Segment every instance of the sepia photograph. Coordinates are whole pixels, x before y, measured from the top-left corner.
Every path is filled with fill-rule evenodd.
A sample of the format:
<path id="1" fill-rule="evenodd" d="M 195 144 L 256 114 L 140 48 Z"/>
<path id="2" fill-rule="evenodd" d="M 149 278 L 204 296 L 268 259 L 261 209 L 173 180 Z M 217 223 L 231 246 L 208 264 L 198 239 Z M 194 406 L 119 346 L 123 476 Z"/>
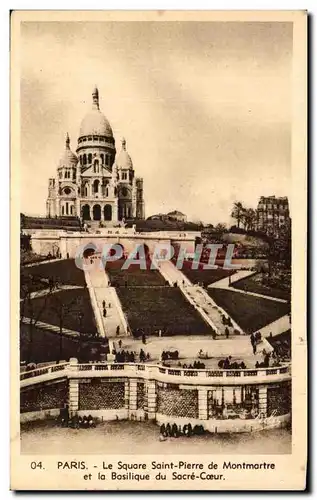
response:
<path id="1" fill-rule="evenodd" d="M 222 488 L 228 470 L 276 469 L 272 456 L 291 457 L 294 452 L 294 407 L 300 413 L 295 392 L 304 391 L 294 389 L 294 351 L 307 334 L 295 325 L 305 325 L 305 311 L 296 297 L 300 292 L 296 272 L 305 280 L 305 212 L 299 207 L 306 196 L 304 156 L 295 162 L 294 115 L 295 20 L 301 20 L 303 48 L 305 44 L 305 12 L 258 17 L 181 16 L 180 12 L 130 16 L 120 13 L 89 17 L 89 13 L 55 16 L 51 13 L 20 13 L 15 19 L 12 74 L 14 124 L 11 186 L 17 259 L 15 284 L 10 301 L 16 302 L 13 346 L 18 398 L 16 440 L 20 457 L 32 456 L 29 473 L 44 475 L 45 459 L 56 458 L 56 471 L 77 472 L 91 467 L 80 456 L 91 456 L 101 489 L 123 488 L 136 479 L 135 489 L 142 489 L 148 472 L 150 481 L 161 480 L 171 489 Z M 109 479 L 105 469 L 112 469 L 111 455 L 118 457 Z M 303 349 L 300 363 L 305 372 L 306 360 Z M 149 460 L 151 472 L 139 462 Z"/>

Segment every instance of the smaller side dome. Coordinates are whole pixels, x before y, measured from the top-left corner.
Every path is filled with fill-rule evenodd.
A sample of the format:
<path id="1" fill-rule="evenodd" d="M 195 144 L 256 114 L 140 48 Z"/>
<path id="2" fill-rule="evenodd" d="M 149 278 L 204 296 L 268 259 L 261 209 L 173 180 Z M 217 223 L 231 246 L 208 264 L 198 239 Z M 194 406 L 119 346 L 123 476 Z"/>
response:
<path id="1" fill-rule="evenodd" d="M 64 167 L 74 166 L 77 164 L 78 160 L 77 156 L 71 151 L 70 146 L 70 139 L 68 134 L 67 132 L 66 138 L 65 149 L 61 158 L 59 162 L 59 168 Z"/>
<path id="2" fill-rule="evenodd" d="M 130 156 L 126 150 L 126 141 L 123 137 L 122 142 L 122 148 L 119 154 L 116 159 L 116 165 L 121 169 L 133 169 L 133 165 L 132 160 Z"/>

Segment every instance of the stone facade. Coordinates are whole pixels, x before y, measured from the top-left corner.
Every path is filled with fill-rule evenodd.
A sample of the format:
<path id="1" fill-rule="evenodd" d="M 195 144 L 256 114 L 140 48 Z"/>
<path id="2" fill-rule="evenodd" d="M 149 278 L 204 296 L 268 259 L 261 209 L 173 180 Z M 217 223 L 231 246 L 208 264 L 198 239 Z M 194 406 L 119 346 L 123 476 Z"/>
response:
<path id="1" fill-rule="evenodd" d="M 290 215 L 288 197 L 280 197 L 278 198 L 274 196 L 264 197 L 262 196 L 258 202 L 258 206 L 256 211 L 257 217 L 257 230 L 265 232 L 266 234 L 276 236 L 282 228 L 290 224 Z"/>
<path id="2" fill-rule="evenodd" d="M 50 379 L 37 385 L 34 376 L 28 379 L 25 373 L 21 383 L 31 385 L 21 388 L 21 419 L 25 421 L 48 417 L 50 410 L 56 410 L 68 404 L 71 415 L 89 413 L 100 420 L 152 420 L 159 424 L 164 423 L 183 425 L 190 422 L 192 425 L 201 424 L 211 432 L 247 432 L 288 425 L 290 421 L 292 408 L 290 374 L 283 368 L 272 370 L 259 370 L 253 375 L 247 376 L 252 372 L 247 370 L 242 371 L 239 380 L 232 381 L 230 376 L 218 375 L 205 370 L 195 376 L 186 375 L 186 370 L 180 375 L 174 373 L 182 370 L 168 370 L 159 366 L 143 365 L 81 365 L 78 372 L 77 360 L 72 359 L 68 367 L 68 382 L 54 382 Z M 60 376 L 61 372 L 52 371 L 48 368 L 47 377 Z M 165 382 L 161 379 L 182 379 L 179 383 Z M 39 376 L 43 378 L 43 368 Z"/>
<path id="3" fill-rule="evenodd" d="M 67 133 L 65 150 L 58 165 L 56 178 L 49 178 L 48 194 L 46 209 L 48 217 L 79 217 L 83 222 L 92 220 L 107 223 L 113 223 L 131 218 L 144 219 L 143 179 L 135 176 L 132 160 L 126 149 L 126 140 L 122 139 L 122 148 L 118 156 L 116 151 L 115 142 L 110 124 L 99 108 L 99 96 L 98 89 L 94 89 L 92 109 L 84 118 L 81 124 L 77 147 L 75 155 L 70 148 L 70 140 Z"/>

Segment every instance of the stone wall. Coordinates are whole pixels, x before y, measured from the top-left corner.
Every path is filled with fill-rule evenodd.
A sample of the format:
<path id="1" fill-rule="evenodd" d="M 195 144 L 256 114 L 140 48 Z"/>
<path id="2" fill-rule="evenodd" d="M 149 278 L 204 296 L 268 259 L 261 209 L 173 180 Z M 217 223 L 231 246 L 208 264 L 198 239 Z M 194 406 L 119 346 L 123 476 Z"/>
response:
<path id="1" fill-rule="evenodd" d="M 181 426 L 190 422 L 192 425 L 201 424 L 211 432 L 249 432 L 255 430 L 263 430 L 265 426 L 280 427 L 288 424 L 291 412 L 291 381 L 245 384 L 192 384 L 192 380 L 182 384 L 160 381 L 153 378 L 142 378 L 140 372 L 137 377 L 123 376 L 109 372 L 106 377 L 93 370 L 95 375 L 88 377 L 79 377 L 76 371 L 76 363 L 69 366 L 69 381 L 53 381 L 49 380 L 21 389 L 21 422 L 40 418 L 47 418 L 50 411 L 56 411 L 68 403 L 70 415 L 91 413 L 94 417 L 107 420 L 126 419 L 147 419 L 156 421 L 158 424 L 174 422 Z M 132 367 L 128 366 L 127 371 Z"/>
<path id="2" fill-rule="evenodd" d="M 146 385 L 144 381 L 138 381 L 137 384 L 137 409 L 144 409 L 145 406 L 147 406 L 146 403 L 146 396 L 147 398 L 146 389 Z"/>
<path id="3" fill-rule="evenodd" d="M 45 385 L 35 386 L 21 390 L 20 399 L 20 409 L 21 413 L 39 411 L 51 409 L 63 408 L 68 402 L 68 381 L 64 381 L 60 382 L 55 382 L 45 383 Z"/>
<path id="4" fill-rule="evenodd" d="M 163 414 L 170 416 L 175 416 L 193 418 L 198 418 L 198 389 L 180 389 L 176 384 L 165 384 L 157 383 L 157 412 Z"/>
<path id="5" fill-rule="evenodd" d="M 289 413 L 291 410 L 291 382 L 284 382 L 286 383 L 275 384 L 267 388 L 267 410 L 268 416 L 273 414 L 278 415 L 283 415 Z"/>
<path id="6" fill-rule="evenodd" d="M 117 409 L 124 408 L 125 404 L 125 386 L 124 381 L 117 381 L 117 382 L 106 379 L 95 379 L 86 381 L 79 380 L 79 390 L 78 409 L 83 410 Z"/>

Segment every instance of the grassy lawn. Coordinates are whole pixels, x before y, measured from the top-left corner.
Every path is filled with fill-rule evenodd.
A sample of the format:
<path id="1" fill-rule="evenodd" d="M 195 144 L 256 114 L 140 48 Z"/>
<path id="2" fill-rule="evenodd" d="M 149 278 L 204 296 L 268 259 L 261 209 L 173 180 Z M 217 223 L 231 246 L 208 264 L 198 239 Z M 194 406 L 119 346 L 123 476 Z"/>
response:
<path id="1" fill-rule="evenodd" d="M 75 357 L 83 362 L 95 359 L 99 359 L 101 348 L 101 344 L 93 341 L 84 340 L 80 342 L 79 339 L 70 338 L 66 336 L 62 336 L 62 342 L 59 334 L 36 327 L 33 328 L 32 343 L 30 348 L 30 340 L 31 338 L 29 325 L 21 323 L 20 326 L 20 361 L 26 361 L 30 352 L 29 360 L 36 363 L 62 360 L 68 361 L 71 357 Z"/>
<path id="2" fill-rule="evenodd" d="M 22 272 L 23 276 L 31 275 L 34 276 L 48 279 L 53 278 L 62 283 L 62 284 L 82 286 L 86 285 L 85 281 L 84 272 L 76 267 L 74 259 L 66 259 L 68 260 L 63 260 L 51 262 L 46 263 L 29 267 L 23 267 Z"/>
<path id="3" fill-rule="evenodd" d="M 291 329 L 287 330 L 287 331 L 277 335 L 273 336 L 272 338 L 268 337 L 266 338 L 269 342 L 276 350 L 279 354 L 288 353 L 291 357 Z"/>
<path id="4" fill-rule="evenodd" d="M 196 270 L 191 269 L 191 263 L 184 263 L 184 267 L 181 270 L 184 274 L 193 284 L 202 283 L 209 285 L 218 281 L 235 273 L 235 270 L 226 270 L 221 268 L 217 269 L 205 269 L 201 268 Z"/>
<path id="5" fill-rule="evenodd" d="M 248 333 L 254 332 L 276 320 L 290 311 L 290 305 L 287 303 L 282 303 L 271 300 L 221 289 L 211 288 L 207 292 L 213 300 L 228 313 L 245 332 Z"/>
<path id="6" fill-rule="evenodd" d="M 96 332 L 96 328 L 93 311 L 91 305 L 88 289 L 69 289 L 50 294 L 46 299 L 44 296 L 32 299 L 33 315 L 26 303 L 25 307 L 24 316 L 28 317 L 36 317 L 39 311 L 43 310 L 39 318 L 39 321 L 59 326 L 60 322 L 61 310 L 64 317 L 63 323 L 63 327 L 83 333 L 92 333 Z M 47 301 L 44 308 L 45 301 Z M 82 319 L 80 316 L 82 313 Z"/>
<path id="7" fill-rule="evenodd" d="M 145 333 L 150 334 L 161 329 L 163 334 L 211 334 L 211 329 L 202 319 L 193 306 L 188 303 L 180 291 L 176 288 L 167 287 L 145 288 L 124 288 L 117 288 L 117 292 L 122 304 L 123 308 L 127 315 L 129 324 L 134 334 L 137 329 L 143 329 Z"/>
<path id="8" fill-rule="evenodd" d="M 262 283 L 262 273 L 258 273 L 245 278 L 244 278 L 236 282 L 232 285 L 234 288 L 248 292 L 252 292 L 260 294 L 278 298 L 288 300 L 290 300 L 290 293 L 286 290 L 282 290 L 282 289 L 269 286 Z"/>
<path id="9" fill-rule="evenodd" d="M 122 259 L 112 262 L 107 262 L 106 271 L 109 276 L 111 280 L 112 286 L 126 286 L 130 287 L 151 286 L 165 286 L 165 281 L 159 271 L 155 269 L 150 269 L 151 264 L 148 260 L 146 270 L 140 269 L 140 266 L 135 264 L 130 266 L 127 270 L 122 270 L 122 267 L 125 261 Z"/>

